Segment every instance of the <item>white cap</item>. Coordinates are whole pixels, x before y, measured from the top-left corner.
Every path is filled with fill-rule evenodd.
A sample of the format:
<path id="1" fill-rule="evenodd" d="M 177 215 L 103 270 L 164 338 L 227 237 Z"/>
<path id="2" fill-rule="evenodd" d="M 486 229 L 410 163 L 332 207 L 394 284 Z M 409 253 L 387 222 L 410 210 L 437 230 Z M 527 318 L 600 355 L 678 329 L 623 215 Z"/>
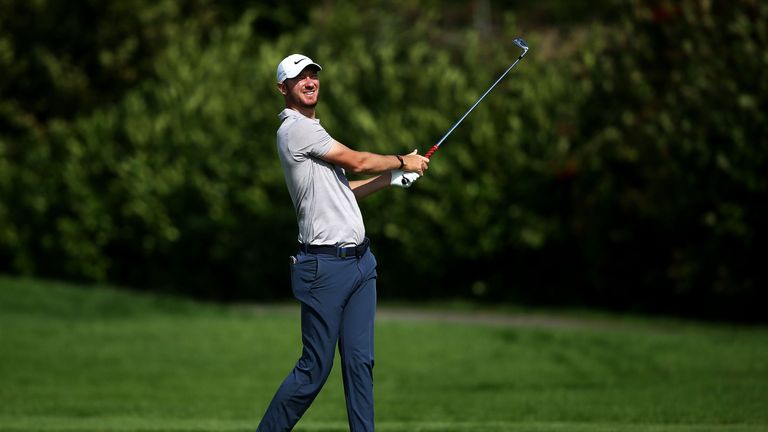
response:
<path id="1" fill-rule="evenodd" d="M 305 55 L 299 54 L 291 54 L 280 62 L 277 68 L 277 82 L 282 84 L 285 79 L 295 77 L 305 68 L 310 65 L 316 66 L 318 70 L 322 70 L 321 66 Z"/>

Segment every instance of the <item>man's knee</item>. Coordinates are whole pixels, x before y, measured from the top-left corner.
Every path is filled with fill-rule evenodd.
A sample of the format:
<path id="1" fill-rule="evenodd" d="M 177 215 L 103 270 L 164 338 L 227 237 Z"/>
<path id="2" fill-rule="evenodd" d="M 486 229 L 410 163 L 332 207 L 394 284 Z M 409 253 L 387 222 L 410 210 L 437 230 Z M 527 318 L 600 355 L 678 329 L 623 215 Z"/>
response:
<path id="1" fill-rule="evenodd" d="M 329 376 L 333 366 L 333 354 L 327 359 L 319 360 L 311 356 L 305 355 L 297 362 L 296 369 L 299 381 L 306 387 L 308 393 L 314 393 L 319 392 Z"/>

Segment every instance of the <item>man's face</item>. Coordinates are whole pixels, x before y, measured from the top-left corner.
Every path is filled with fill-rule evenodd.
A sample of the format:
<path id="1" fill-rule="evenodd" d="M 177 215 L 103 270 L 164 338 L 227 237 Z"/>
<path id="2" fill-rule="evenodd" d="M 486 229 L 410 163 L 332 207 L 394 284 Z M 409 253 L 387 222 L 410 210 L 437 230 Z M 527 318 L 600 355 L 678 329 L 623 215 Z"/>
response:
<path id="1" fill-rule="evenodd" d="M 317 68 L 313 66 L 309 66 L 293 78 L 286 79 L 283 84 L 279 85 L 281 92 L 286 96 L 287 106 L 291 107 L 306 108 L 313 108 L 317 105 L 319 94 L 320 83 Z"/>

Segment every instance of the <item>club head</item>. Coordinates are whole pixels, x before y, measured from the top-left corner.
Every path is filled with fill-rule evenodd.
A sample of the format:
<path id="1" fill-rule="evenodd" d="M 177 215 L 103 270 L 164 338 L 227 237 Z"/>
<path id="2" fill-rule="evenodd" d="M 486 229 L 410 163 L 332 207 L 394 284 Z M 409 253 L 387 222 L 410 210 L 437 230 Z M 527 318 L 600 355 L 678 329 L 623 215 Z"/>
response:
<path id="1" fill-rule="evenodd" d="M 520 57 L 524 56 L 527 52 L 529 48 L 526 42 L 521 38 L 514 38 L 513 43 L 521 49 L 523 50 L 523 52 Z"/>

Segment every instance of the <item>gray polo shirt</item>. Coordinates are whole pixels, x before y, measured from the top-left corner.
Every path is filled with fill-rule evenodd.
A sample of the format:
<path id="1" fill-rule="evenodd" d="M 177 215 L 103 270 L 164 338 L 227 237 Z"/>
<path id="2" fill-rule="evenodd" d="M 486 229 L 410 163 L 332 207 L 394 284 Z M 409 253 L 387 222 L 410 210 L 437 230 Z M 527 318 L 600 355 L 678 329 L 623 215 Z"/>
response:
<path id="1" fill-rule="evenodd" d="M 296 210 L 299 230 L 298 239 L 300 243 L 319 245 L 329 245 L 350 246 L 363 243 L 365 230 L 359 207 L 342 168 L 329 163 L 321 159 L 331 148 L 332 138 L 320 124 L 319 119 L 311 119 L 292 109 L 285 109 L 278 115 L 282 122 L 277 132 L 277 149 L 290 195 Z"/>

